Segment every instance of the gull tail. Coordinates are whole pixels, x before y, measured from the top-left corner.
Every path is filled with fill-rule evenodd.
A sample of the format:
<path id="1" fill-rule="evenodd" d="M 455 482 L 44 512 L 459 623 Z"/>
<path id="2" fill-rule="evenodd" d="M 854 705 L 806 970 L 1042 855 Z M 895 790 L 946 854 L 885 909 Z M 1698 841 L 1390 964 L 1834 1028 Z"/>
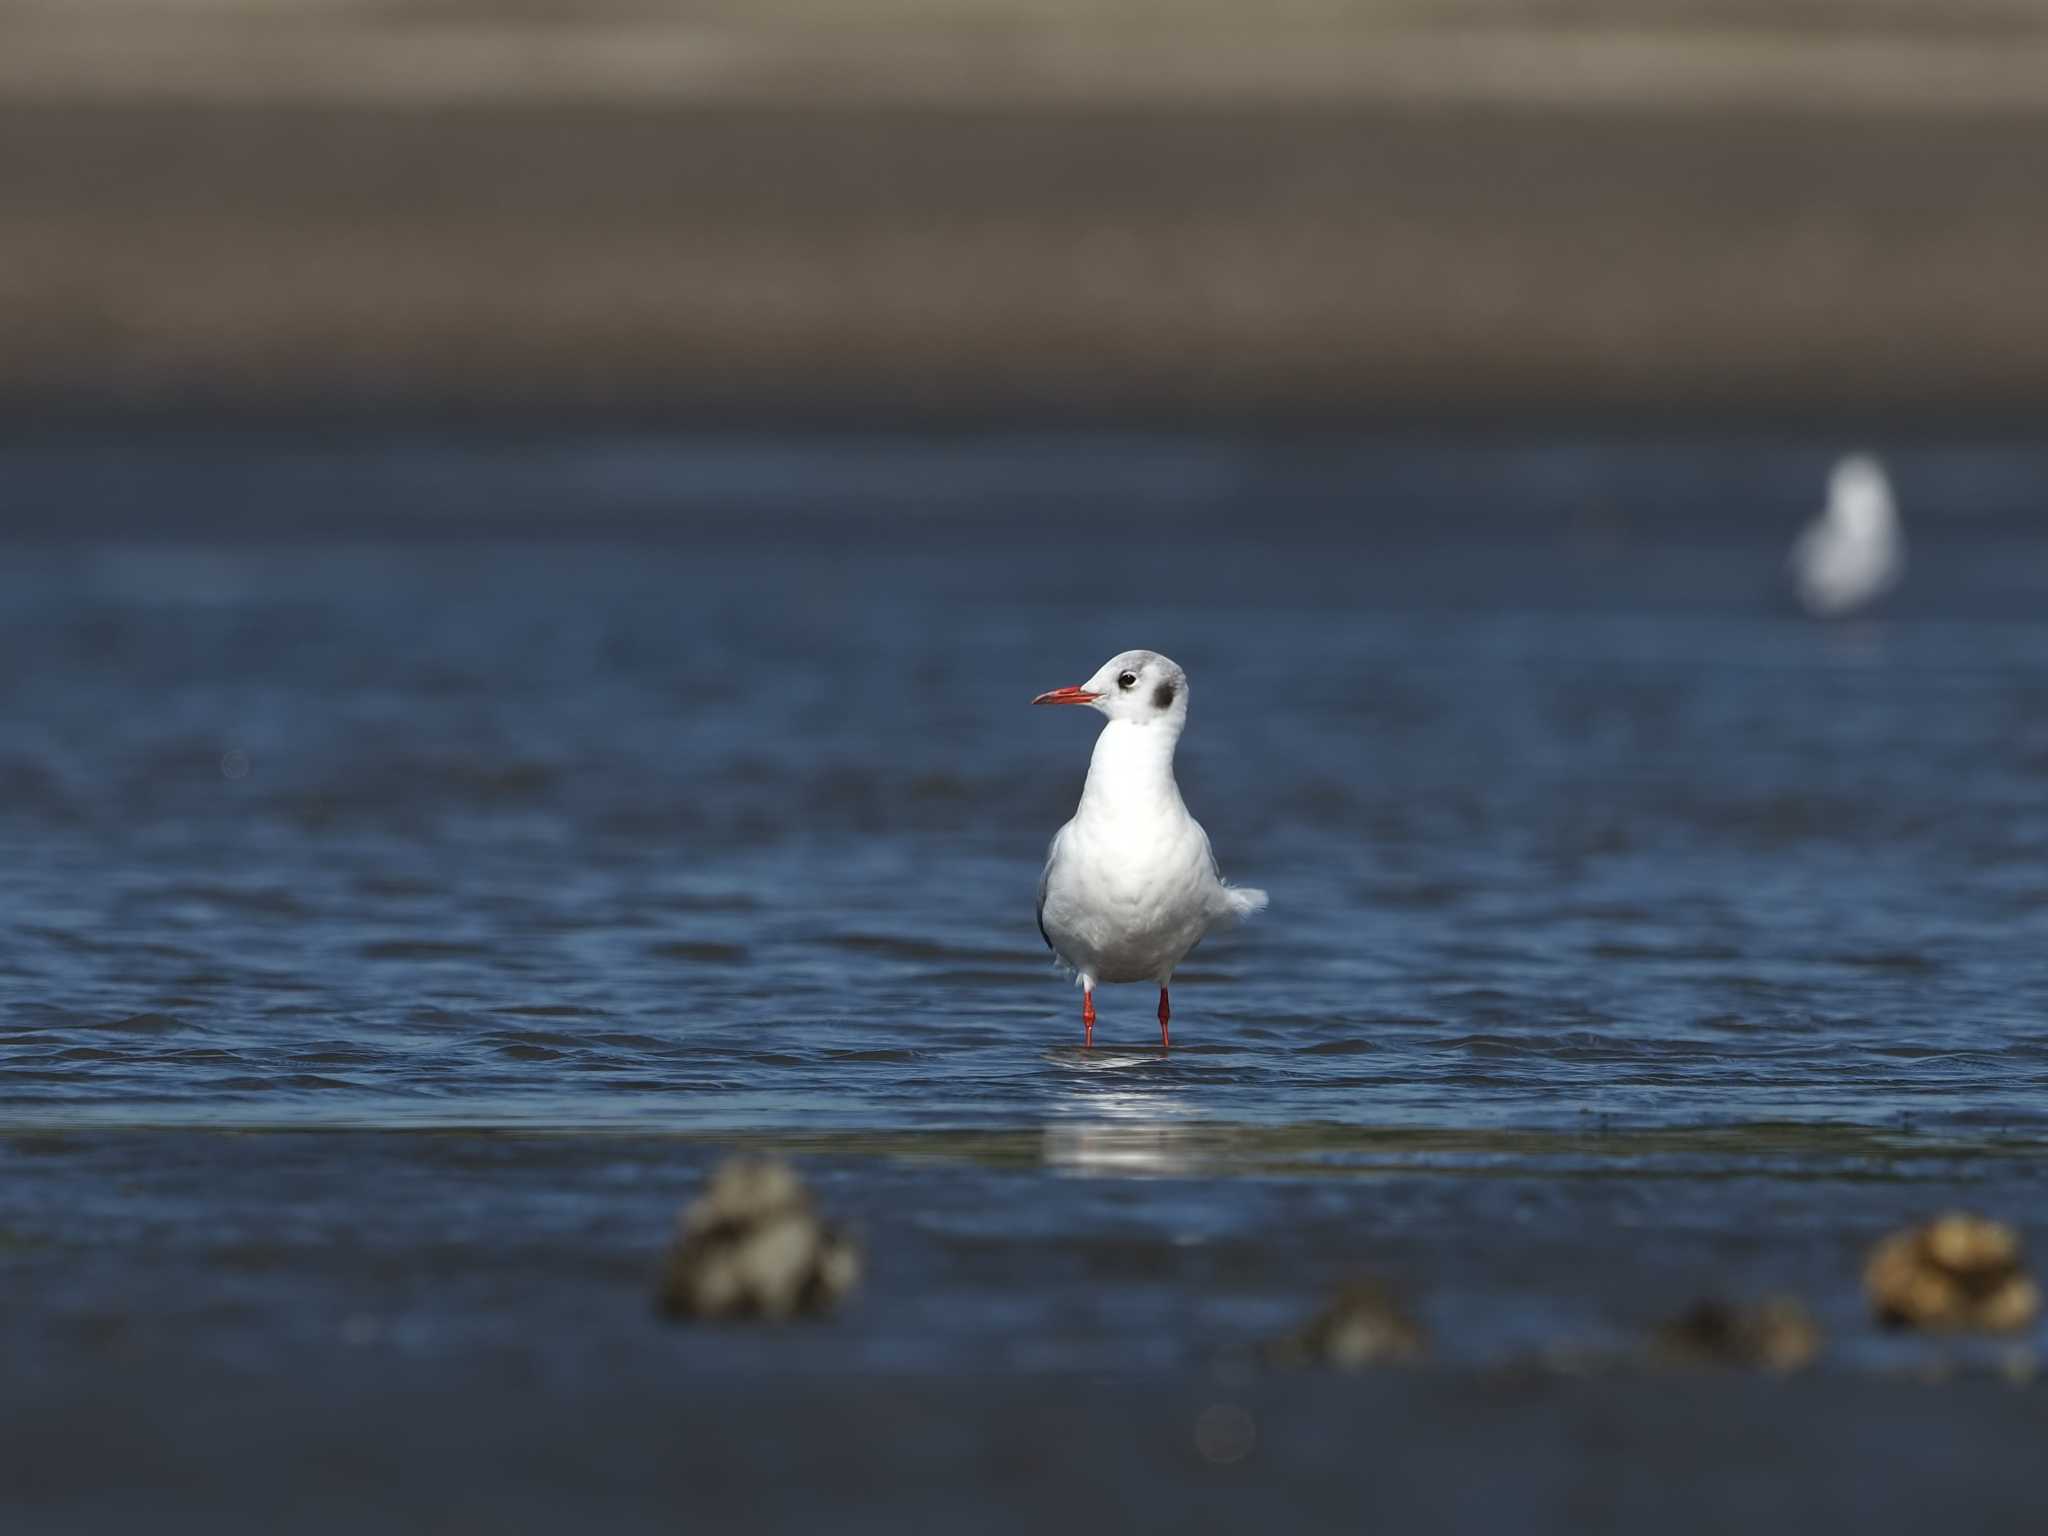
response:
<path id="1" fill-rule="evenodd" d="M 1268 893 L 1261 889 L 1226 886 L 1224 892 L 1226 904 L 1231 918 L 1240 921 L 1266 909 L 1269 903 Z"/>

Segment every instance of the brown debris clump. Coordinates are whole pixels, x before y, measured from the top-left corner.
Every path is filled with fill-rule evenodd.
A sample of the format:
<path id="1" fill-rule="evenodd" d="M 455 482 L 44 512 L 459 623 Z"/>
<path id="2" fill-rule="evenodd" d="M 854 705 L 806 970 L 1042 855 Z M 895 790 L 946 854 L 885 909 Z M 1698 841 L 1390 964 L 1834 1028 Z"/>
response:
<path id="1" fill-rule="evenodd" d="M 1888 1326 L 1947 1331 L 1957 1330 L 2014 1331 L 2029 1325 L 2040 1311 L 2040 1289 L 2026 1271 L 2018 1232 L 2006 1224 L 1966 1213 L 1949 1213 L 1926 1224 L 1891 1234 L 1873 1250 L 1864 1274 L 1865 1290 L 1878 1321 Z"/>
<path id="2" fill-rule="evenodd" d="M 1683 1363 L 1765 1369 L 1786 1372 L 1802 1369 L 1813 1361 L 1822 1346 L 1822 1331 L 1804 1304 L 1794 1297 L 1770 1297 L 1748 1309 L 1717 1299 L 1702 1299 L 1656 1330 L 1655 1346 L 1666 1358 Z"/>
<path id="3" fill-rule="evenodd" d="M 1416 1360 L 1427 1350 L 1427 1339 L 1422 1328 L 1384 1287 L 1371 1280 L 1352 1282 L 1297 1332 L 1268 1346 L 1267 1356 L 1280 1364 L 1322 1363 L 1346 1370 Z"/>
<path id="4" fill-rule="evenodd" d="M 677 1317 L 779 1319 L 828 1311 L 852 1289 L 859 1279 L 860 1255 L 853 1241 L 821 1222 L 801 1181 L 787 1164 L 767 1159 L 735 1159 L 717 1169 L 703 1193 L 682 1212 L 679 1236 L 669 1255 L 661 1295 L 663 1311 Z"/>

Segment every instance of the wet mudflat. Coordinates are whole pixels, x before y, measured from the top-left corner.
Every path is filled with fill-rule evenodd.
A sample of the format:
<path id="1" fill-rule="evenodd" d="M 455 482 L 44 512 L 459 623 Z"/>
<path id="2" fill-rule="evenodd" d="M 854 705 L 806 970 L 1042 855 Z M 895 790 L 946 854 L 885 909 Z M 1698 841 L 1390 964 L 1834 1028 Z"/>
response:
<path id="1" fill-rule="evenodd" d="M 1144 1134 L 795 1139 L 799 1167 L 868 1253 L 866 1284 L 836 1316 L 780 1326 L 664 1324 L 655 1305 L 663 1242 L 721 1148 L 672 1138 L 409 1133 L 253 1134 L 106 1132 L 11 1138 L 0 1153 L 0 1256 L 14 1301 L 0 1325 L 10 1365 L 0 1476 L 36 1529 L 74 1529 L 166 1508 L 204 1524 L 484 1521 L 527 1530 L 590 1517 L 650 1529 L 683 1515 L 792 1525 L 1110 1520 L 1119 1509 L 1212 1530 L 1238 1526 L 1277 1495 L 1310 1524 L 1375 1517 L 1466 1528 L 1618 1529 L 1657 1511 L 1687 1532 L 1789 1510 L 1901 1531 L 1950 1508 L 2021 1525 L 2039 1497 L 2032 1450 L 2047 1419 L 2030 1341 L 1943 1341 L 1884 1334 L 1868 1318 L 1856 1279 L 1865 1251 L 1898 1211 L 1963 1203 L 2038 1210 L 2039 1157 L 1846 1137 L 1594 1138 L 1214 1138 L 1200 1151 Z M 1651 1350 L 1651 1330 L 1704 1287 L 1735 1297 L 1806 1295 L 1825 1334 L 1819 1359 L 1795 1376 L 1674 1366 Z M 1260 1350 L 1361 1270 L 1383 1278 L 1429 1330 L 1428 1354 L 1355 1376 L 1268 1361 Z"/>

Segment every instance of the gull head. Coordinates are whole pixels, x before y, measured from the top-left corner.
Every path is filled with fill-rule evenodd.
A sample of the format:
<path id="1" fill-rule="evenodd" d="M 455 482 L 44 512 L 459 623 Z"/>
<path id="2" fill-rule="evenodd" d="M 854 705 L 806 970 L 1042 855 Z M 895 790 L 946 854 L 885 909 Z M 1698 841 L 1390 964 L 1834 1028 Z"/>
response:
<path id="1" fill-rule="evenodd" d="M 1888 479 L 1878 460 L 1866 455 L 1855 455 L 1842 459 L 1831 473 L 1827 514 L 1830 523 L 1851 537 L 1864 539 L 1884 537 L 1894 531 L 1896 515 Z"/>
<path id="2" fill-rule="evenodd" d="M 1033 704 L 1086 704 L 1113 720 L 1142 725 L 1184 723 L 1187 707 L 1187 678 L 1182 668 L 1168 657 L 1146 650 L 1131 650 L 1111 658 L 1084 684 L 1054 689 L 1035 698 Z"/>

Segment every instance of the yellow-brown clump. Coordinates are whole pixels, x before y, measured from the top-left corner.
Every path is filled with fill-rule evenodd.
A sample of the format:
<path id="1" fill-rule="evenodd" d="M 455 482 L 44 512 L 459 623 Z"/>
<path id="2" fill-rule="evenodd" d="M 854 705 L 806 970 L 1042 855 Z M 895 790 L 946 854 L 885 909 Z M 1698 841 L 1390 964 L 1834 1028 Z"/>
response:
<path id="1" fill-rule="evenodd" d="M 827 1226 L 817 1217 L 807 1192 L 789 1165 L 772 1160 L 738 1159 L 719 1167 L 704 1191 L 682 1214 L 678 1239 L 669 1256 L 661 1294 L 662 1307 L 669 1315 L 708 1318 L 754 1317 L 775 1319 L 830 1310 L 854 1285 L 859 1277 L 860 1255 L 851 1240 Z"/>
<path id="2" fill-rule="evenodd" d="M 1804 1368 L 1817 1356 L 1822 1343 L 1821 1330 L 1804 1304 L 1794 1297 L 1773 1297 L 1747 1308 L 1714 1299 L 1701 1300 L 1656 1331 L 1658 1352 L 1675 1361 L 1790 1371 Z"/>
<path id="3" fill-rule="evenodd" d="M 2020 1240 L 2012 1226 L 1974 1215 L 1952 1212 L 1926 1224 L 1891 1234 L 1874 1249 L 1865 1269 L 1864 1286 L 1877 1319 L 1888 1326 L 1944 1330 L 2014 1331 L 2030 1324 L 2040 1310 L 2040 1289 L 2026 1272 Z"/>
<path id="4" fill-rule="evenodd" d="M 1351 1371 L 1373 1365 L 1414 1360 L 1426 1351 L 1426 1337 L 1421 1327 L 1380 1284 L 1366 1279 L 1349 1285 L 1297 1332 L 1269 1346 L 1268 1357 L 1283 1363 L 1318 1362 Z"/>

